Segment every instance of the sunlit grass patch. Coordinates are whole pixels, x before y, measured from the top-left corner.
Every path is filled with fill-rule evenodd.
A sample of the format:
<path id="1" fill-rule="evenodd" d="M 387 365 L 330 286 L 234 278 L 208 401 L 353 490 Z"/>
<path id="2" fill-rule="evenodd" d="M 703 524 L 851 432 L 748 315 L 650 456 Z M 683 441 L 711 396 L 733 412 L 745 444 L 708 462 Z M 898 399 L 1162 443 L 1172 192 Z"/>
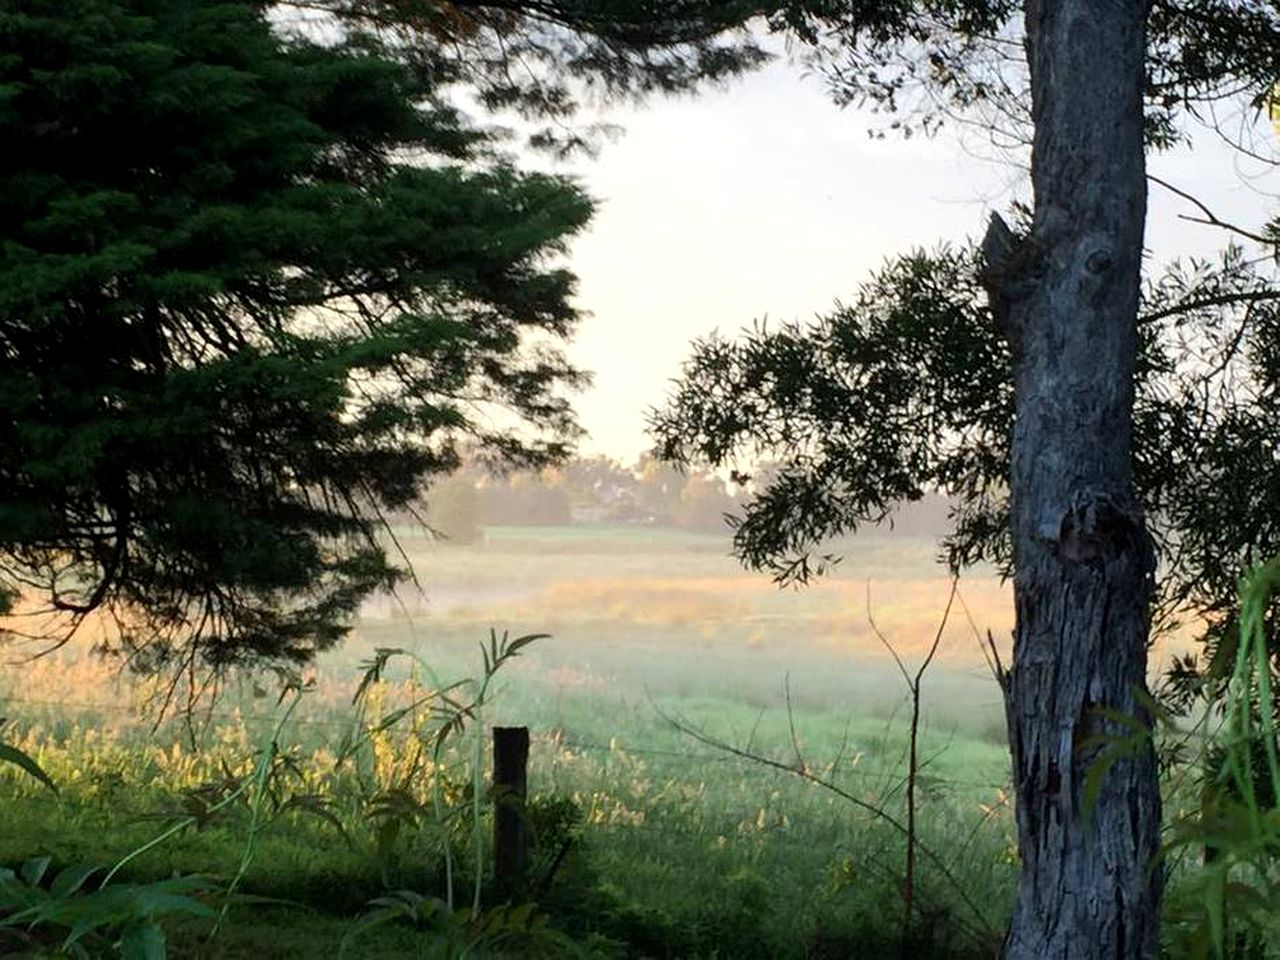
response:
<path id="1" fill-rule="evenodd" d="M 582 812 L 582 840 L 542 899 L 578 934 L 605 933 L 651 955 L 696 956 L 721 943 L 740 957 L 804 957 L 807 937 L 870 939 L 892 904 L 904 845 L 892 829 L 810 783 L 694 743 L 661 717 L 669 712 L 783 764 L 802 763 L 872 804 L 901 809 L 905 758 L 902 683 L 864 622 L 866 580 L 845 570 L 805 591 L 780 591 L 764 577 L 739 570 L 717 538 L 683 535 L 665 540 L 640 533 L 561 537 L 549 546 L 521 531 L 468 548 L 408 543 L 431 601 L 365 617 L 342 649 L 322 658 L 287 731 L 288 790 L 323 801 L 324 816 L 285 808 L 266 825 L 240 890 L 301 901 L 347 921 L 388 884 L 438 891 L 443 875 L 442 844 L 455 844 L 456 867 L 473 863 L 467 826 L 473 810 L 464 771 L 471 747 L 452 746 L 432 763 L 412 762 L 413 736 L 394 728 L 370 737 L 360 764 L 338 763 L 363 662 L 382 646 L 411 649 L 442 678 L 469 676 L 487 628 L 554 631 L 505 669 L 485 722 L 531 727 L 530 788 L 536 797 L 560 799 Z M 111 861 L 202 804 L 219 783 L 246 775 L 273 716 L 274 691 L 248 681 L 229 684 L 205 722 L 164 721 L 154 732 L 141 712 L 147 693 L 110 663 L 67 654 L 0 677 L 0 712 L 15 719 L 14 734 L 68 789 L 56 805 L 31 778 L 0 772 L 0 798 L 12 827 L 0 840 L 0 863 L 45 849 L 61 860 Z M 919 779 L 922 842 L 952 853 L 967 882 L 988 889 L 997 918 L 1012 896 L 1011 812 L 1002 798 L 1008 771 L 997 690 L 980 661 L 961 653 L 925 678 L 924 766 Z M 860 561 L 876 568 L 872 597 L 876 621 L 909 658 L 936 626 L 935 607 L 947 584 L 927 552 L 908 557 L 898 545 L 866 550 Z M 250 812 L 235 805 L 131 862 L 125 875 L 142 879 L 196 871 L 227 879 L 236 873 Z M 445 829 L 429 813 L 413 813 L 389 842 L 370 798 L 404 785 L 404 804 L 425 812 L 439 795 Z M 415 690 L 411 669 L 392 665 L 367 706 L 370 720 L 394 712 Z M 1000 595 L 975 584 L 970 605 L 977 618 L 996 618 Z M 921 879 L 922 901 L 951 912 L 945 881 Z M 246 934 L 232 929 L 225 956 L 245 955 Z M 945 643 L 972 650 L 967 624 Z M 302 933 L 275 945 L 282 952 L 314 941 Z M 238 906 L 231 927 L 261 928 Z M 197 944 L 194 927 L 174 942 Z"/>

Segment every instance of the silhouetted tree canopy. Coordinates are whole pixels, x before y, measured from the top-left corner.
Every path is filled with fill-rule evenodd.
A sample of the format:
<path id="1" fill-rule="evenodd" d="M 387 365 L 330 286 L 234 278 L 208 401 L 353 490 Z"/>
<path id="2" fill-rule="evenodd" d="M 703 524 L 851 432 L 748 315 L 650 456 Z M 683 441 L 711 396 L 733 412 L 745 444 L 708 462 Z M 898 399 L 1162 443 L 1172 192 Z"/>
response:
<path id="1" fill-rule="evenodd" d="M 540 123 L 530 137 L 535 145 L 563 151 L 593 145 L 592 128 L 574 123 L 583 102 L 688 91 L 703 83 L 727 80 L 768 60 L 771 34 L 791 42 L 791 52 L 821 74 L 838 104 L 863 103 L 893 116 L 886 125 L 904 133 L 933 130 L 947 118 L 980 119 L 999 128 L 1005 137 L 1026 138 L 1030 119 L 1020 0 L 534 0 L 287 0 L 274 6 L 282 20 L 318 19 L 351 32 L 392 38 L 396 55 L 435 81 L 465 84 L 490 109 L 513 109 Z M 1280 12 L 1273 0 L 1152 0 L 1149 16 L 1146 103 L 1148 139 L 1159 146 L 1179 140 L 1179 119 L 1208 119 L 1206 108 L 1223 99 L 1241 99 L 1261 109 L 1280 75 Z"/>
<path id="2" fill-rule="evenodd" d="M 325 45 L 273 35 L 261 5 L 219 0 L 15 0 L 0 7 L 0 436 L 0 579 L 6 603 L 29 615 L 8 621 L 12 631 L 63 639 L 90 613 L 109 625 L 108 641 L 145 665 L 302 660 L 338 641 L 361 597 L 399 577 L 377 539 L 379 512 L 411 502 L 426 479 L 456 467 L 458 441 L 508 465 L 536 466 L 563 456 L 578 431 L 564 391 L 584 380 L 554 347 L 574 330 L 573 277 L 554 261 L 591 213 L 591 201 L 565 179 L 520 173 L 492 157 L 490 138 L 440 99 L 432 77 L 405 68 L 368 34 Z"/>
<path id="3" fill-rule="evenodd" d="M 820 552 L 823 541 L 883 521 L 895 505 L 939 490 L 955 501 L 952 530 L 942 545 L 953 572 L 987 561 L 1007 576 L 1013 574 L 1008 515 L 1008 444 L 1014 416 L 1012 358 L 991 314 L 979 276 L 981 254 L 971 246 L 918 252 L 890 260 L 853 298 L 814 322 L 758 325 L 735 339 L 715 335 L 696 342 L 672 395 L 649 421 L 663 458 L 678 463 L 709 464 L 748 474 L 761 457 L 773 462 L 770 481 L 747 505 L 734 533 L 734 550 L 746 565 L 801 582 L 835 558 Z M 1280 552 L 1280 396 L 1280 290 L 1273 269 L 1233 245 L 1215 261 L 1192 258 L 1176 261 L 1144 285 L 1135 388 L 1135 482 L 1147 508 L 1160 559 L 1157 626 L 1170 627 L 1189 613 L 1207 618 L 1210 656 L 1234 636 L 1238 580 L 1246 568 Z M 1185 661 L 1175 667 L 1180 697 L 1193 695 L 1199 680 Z"/>

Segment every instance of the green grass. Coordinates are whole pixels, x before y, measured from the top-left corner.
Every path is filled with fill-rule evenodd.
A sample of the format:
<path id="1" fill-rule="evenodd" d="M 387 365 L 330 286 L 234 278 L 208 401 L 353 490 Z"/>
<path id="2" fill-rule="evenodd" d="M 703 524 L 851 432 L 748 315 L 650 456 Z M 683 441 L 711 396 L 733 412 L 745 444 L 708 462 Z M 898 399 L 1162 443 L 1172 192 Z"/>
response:
<path id="1" fill-rule="evenodd" d="M 893 911 L 896 869 L 904 852 L 901 837 L 823 791 L 786 774 L 683 745 L 671 732 L 658 730 L 631 749 L 623 739 L 604 749 L 576 747 L 569 735 L 535 740 L 530 782 L 539 793 L 573 797 L 585 814 L 584 844 L 546 900 L 567 927 L 624 938 L 652 955 L 692 955 L 735 932 L 743 941 L 728 956 L 799 957 L 820 930 L 854 933 Z M 41 758 L 55 778 L 69 786 L 61 804 L 14 780 L 3 787 L 8 829 L 0 838 L 0 862 L 16 862 L 35 850 L 51 852 L 59 862 L 107 862 L 154 835 L 166 812 L 177 813 L 183 783 L 198 782 L 211 770 L 166 769 L 137 746 L 125 746 L 86 765 L 82 730 L 66 740 L 64 753 L 48 748 Z M 290 817 L 265 833 L 245 892 L 309 903 L 325 925 L 348 919 L 382 889 L 373 839 L 354 809 L 338 812 L 354 842 L 350 848 L 321 821 Z M 923 842 L 944 853 L 965 882 L 1007 897 L 1012 890 L 1007 817 L 984 820 L 978 797 L 992 801 L 995 791 L 945 784 L 944 753 L 922 780 Z M 125 876 L 139 879 L 197 872 L 227 877 L 233 872 L 246 827 L 242 810 L 236 817 L 190 833 L 138 859 Z M 901 746 L 881 720 L 865 719 L 850 725 L 850 740 L 884 759 L 860 759 L 832 776 L 837 783 L 897 813 L 901 804 L 900 771 L 891 760 Z M 439 863 L 427 837 L 406 838 L 389 882 L 421 889 L 439 886 Z M 765 718 L 757 732 L 760 751 L 785 757 L 777 716 Z M 957 909 L 947 883 L 934 876 L 923 899 L 943 914 Z M 835 725 L 809 724 L 802 713 L 796 722 L 812 732 L 815 748 L 835 742 Z M 999 763 L 990 745 L 966 744 L 995 769 Z M 994 924 L 1001 922 L 1001 900 L 985 897 Z M 253 910 L 240 910 L 233 928 L 252 921 Z M 713 708 L 711 703 L 684 704 L 692 715 Z M 589 705 L 575 704 L 567 711 L 589 716 Z M 746 714 L 720 718 L 730 728 Z M 312 913 L 293 922 L 310 929 Z M 584 916 L 583 897 L 596 908 Z M 234 937 L 221 948 L 234 951 Z"/>
<path id="2" fill-rule="evenodd" d="M 895 829 L 827 790 L 784 772 L 713 750 L 673 728 L 662 713 L 784 765 L 804 764 L 842 790 L 901 819 L 905 760 L 904 687 L 866 622 L 866 578 L 871 575 L 875 619 L 909 659 L 931 639 L 947 589 L 927 542 L 885 538 L 861 542 L 837 575 L 805 592 L 783 591 L 728 559 L 725 539 L 636 528 L 556 531 L 498 527 L 479 545 L 459 547 L 403 538 L 431 601 L 372 608 L 343 649 L 324 657 L 287 733 L 300 772 L 288 789 L 323 796 L 343 832 L 318 817 L 285 812 L 263 832 L 241 891 L 300 905 L 234 906 L 228 928 L 205 947 L 199 922 L 184 922 L 173 936 L 175 956 L 326 956 L 368 900 L 390 885 L 440 893 L 443 843 L 451 843 L 462 875 L 471 869 L 462 781 L 449 780 L 456 825 L 448 836 L 427 816 L 381 852 L 367 800 L 390 775 L 331 769 L 336 744 L 353 723 L 350 705 L 362 663 L 379 647 L 411 648 L 445 680 L 475 674 L 487 629 L 552 632 L 504 671 L 485 723 L 528 725 L 532 732 L 530 790 L 574 802 L 585 820 L 580 837 L 540 900 L 556 924 L 606 956 L 787 958 L 870 955 L 898 948 L 903 839 Z M 60 801 L 12 771 L 0 773 L 0 863 L 13 864 L 40 850 L 63 862 L 110 863 L 154 835 L 189 805 L 192 787 L 247 770 L 271 715 L 272 698 L 255 697 L 250 683 L 228 688 L 194 754 L 174 721 L 155 731 L 135 723 L 126 689 L 112 695 L 109 677 L 91 664 L 48 661 L 0 682 L 0 711 L 63 788 Z M 1001 707 L 965 622 L 955 622 L 945 635 L 942 661 L 926 675 L 920 790 L 921 841 L 939 856 L 953 880 L 929 863 L 921 867 L 920 912 L 912 929 L 925 956 L 987 956 L 1012 900 L 1015 873 Z M 132 862 L 123 875 L 135 879 L 196 872 L 227 878 L 235 873 L 248 829 L 248 810 L 237 806 L 228 816 L 184 833 Z M 980 580 L 964 588 L 980 625 L 1001 624 L 1000 586 Z M 404 931 L 379 931 L 358 956 L 408 956 Z M 461 771 L 471 741 L 459 741 L 447 759 Z M 386 743 L 388 765 L 408 748 L 404 740 Z M 953 879 L 984 913 L 989 930 L 957 891 Z"/>

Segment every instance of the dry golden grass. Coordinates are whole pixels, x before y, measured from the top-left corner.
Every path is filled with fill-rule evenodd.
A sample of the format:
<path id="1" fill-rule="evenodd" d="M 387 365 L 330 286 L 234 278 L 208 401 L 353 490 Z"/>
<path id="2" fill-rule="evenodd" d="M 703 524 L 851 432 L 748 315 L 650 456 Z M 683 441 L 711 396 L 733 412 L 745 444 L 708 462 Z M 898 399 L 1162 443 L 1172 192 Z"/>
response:
<path id="1" fill-rule="evenodd" d="M 874 622 L 900 655 L 909 661 L 924 654 L 938 629 L 951 584 L 934 560 L 935 546 L 927 540 L 869 539 L 832 574 L 798 590 L 778 588 L 767 576 L 743 570 L 728 554 L 727 537 L 646 537 L 628 530 L 625 535 L 564 537 L 550 541 L 513 535 L 473 546 L 411 545 L 426 596 L 405 589 L 399 601 L 376 600 L 370 604 L 338 663 L 320 668 L 321 699 L 334 705 L 349 700 L 357 678 L 356 663 L 375 646 L 413 645 L 421 637 L 429 658 L 439 651 L 438 636 L 466 637 L 467 657 L 491 626 L 552 633 L 545 649 L 556 652 L 543 666 L 552 687 L 599 689 L 628 671 L 628 658 L 652 662 L 657 655 L 675 672 L 694 668 L 695 654 L 713 652 L 759 674 L 785 672 L 795 661 L 843 672 L 852 660 L 889 663 L 888 655 L 868 622 L 868 589 Z M 60 653 L 17 666 L 14 647 L 0 653 L 0 695 L 42 702 L 141 707 L 157 689 L 121 673 L 119 663 L 84 655 L 92 638 L 86 635 Z M 939 651 L 940 660 L 955 668 L 986 669 L 975 633 L 990 630 L 1004 648 L 1012 625 L 1011 588 L 990 576 L 969 576 L 960 583 L 961 604 L 954 606 Z M 592 660 L 588 652 L 602 644 L 611 650 L 609 660 Z"/>
<path id="2" fill-rule="evenodd" d="M 768 576 L 743 570 L 726 554 L 705 548 L 694 552 L 685 544 L 642 545 L 631 552 L 619 552 L 609 544 L 597 554 L 594 542 L 579 542 L 542 555 L 534 579 L 521 578 L 530 551 L 527 541 L 511 540 L 452 550 L 457 561 L 447 575 L 431 579 L 431 570 L 419 570 L 429 598 L 405 596 L 399 610 L 384 603 L 366 612 L 376 619 L 406 612 L 425 625 L 520 623 L 555 632 L 603 623 L 624 634 L 629 627 L 645 628 L 648 641 L 665 628 L 673 646 L 694 639 L 735 643 L 754 651 L 778 641 L 836 655 L 887 656 L 868 621 L 868 588 L 871 614 L 881 632 L 904 657 L 924 653 L 941 623 L 951 582 L 933 562 L 933 545 L 925 540 L 911 545 L 891 540 L 882 548 L 893 553 L 892 561 L 883 565 L 895 575 L 878 577 L 875 549 L 864 548 L 858 565 L 850 565 L 799 590 L 779 589 Z M 1013 619 L 1011 586 L 992 576 L 969 576 L 960 583 L 960 602 L 952 610 L 939 655 L 957 665 L 983 663 L 977 637 L 990 630 L 1000 646 L 1007 649 Z"/>
<path id="3" fill-rule="evenodd" d="M 34 659 L 26 659 L 11 648 L 4 660 L 0 660 L 0 696 L 7 695 L 44 704 L 62 703 L 77 706 L 114 706 L 131 701 L 145 692 L 132 677 L 122 676 L 118 662 L 82 653 L 74 646 Z"/>

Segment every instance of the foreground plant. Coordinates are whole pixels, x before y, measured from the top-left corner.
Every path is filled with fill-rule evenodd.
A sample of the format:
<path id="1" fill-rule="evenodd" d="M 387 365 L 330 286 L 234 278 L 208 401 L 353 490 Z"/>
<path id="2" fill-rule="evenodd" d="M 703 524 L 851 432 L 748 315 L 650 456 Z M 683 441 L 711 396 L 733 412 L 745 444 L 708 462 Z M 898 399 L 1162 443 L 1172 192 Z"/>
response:
<path id="1" fill-rule="evenodd" d="M 122 857 L 109 869 L 95 865 L 75 865 L 64 868 L 43 885 L 52 857 L 40 856 L 27 860 L 18 871 L 0 867 L 0 928 L 25 931 L 21 938 L 32 943 L 45 943 L 55 931 L 67 931 L 56 949 L 75 957 L 119 956 L 128 960 L 162 960 L 166 955 L 166 940 L 160 920 L 182 915 L 215 919 L 211 936 L 216 936 L 242 880 L 254 858 L 256 841 L 270 814 L 307 806 L 282 796 L 275 783 L 289 764 L 282 762 L 282 736 L 306 688 L 298 681 L 285 682 L 277 706 L 288 702 L 265 739 L 249 772 L 186 791 L 183 813 L 164 830 Z M 206 825 L 238 804 L 248 804 L 250 825 L 235 875 L 225 885 L 204 876 L 177 877 L 150 883 L 113 884 L 116 875 L 131 862 L 186 831 Z M 15 764 L 56 791 L 54 783 L 28 755 L 8 745 L 0 758 Z M 223 900 L 217 912 L 204 901 L 216 894 Z M 93 890 L 85 885 L 97 872 L 105 873 Z"/>
<path id="2" fill-rule="evenodd" d="M 166 938 L 160 921 L 176 917 L 214 917 L 214 910 L 199 897 L 215 893 L 215 884 L 206 877 L 183 877 L 143 884 L 108 884 L 107 879 L 95 890 L 86 889 L 87 881 L 102 868 L 89 865 L 71 865 L 49 877 L 50 857 L 44 856 L 27 860 L 18 871 L 0 867 L 0 954 L 12 947 L 52 946 L 63 956 L 82 958 L 118 957 L 122 960 L 163 960 L 166 955 Z M 13 939 L 6 943 L 3 933 L 10 933 Z"/>
<path id="3" fill-rule="evenodd" d="M 498 671 L 530 644 L 548 635 L 530 634 L 514 637 L 491 630 L 487 644 L 480 643 L 483 665 L 480 676 L 445 684 L 419 655 L 401 648 L 379 648 L 368 662 L 352 702 L 356 709 L 356 726 L 339 751 L 338 764 L 378 750 L 392 728 L 406 722 L 411 732 L 407 756 L 367 800 L 369 809 L 379 826 L 379 850 L 385 861 L 403 829 L 429 822 L 442 834 L 445 875 L 445 905 L 452 911 L 455 906 L 455 863 L 449 834 L 462 806 L 448 811 L 445 797 L 450 773 L 444 754 L 447 745 L 473 727 L 466 790 L 471 820 L 470 845 L 474 861 L 471 910 L 479 913 L 483 881 L 482 799 L 484 795 L 484 711 L 491 697 L 491 688 Z M 398 658 L 409 661 L 408 704 L 390 710 L 370 722 L 368 714 L 380 708 L 380 694 L 389 664 Z M 429 797 L 423 800 L 419 785 L 424 778 L 430 783 Z"/>
<path id="4" fill-rule="evenodd" d="M 1222 687 L 1223 720 L 1215 748 L 1208 753 L 1217 760 L 1205 790 L 1205 802 L 1198 816 L 1177 824 L 1169 849 L 1203 847 L 1205 855 L 1201 884 L 1201 922 L 1191 930 L 1191 949 L 1195 955 L 1236 956 L 1235 947 L 1264 943 L 1277 932 L 1273 907 L 1280 895 L 1280 792 L 1280 763 L 1276 742 L 1276 703 L 1269 642 L 1274 632 L 1274 599 L 1280 591 L 1280 556 L 1251 570 L 1240 582 L 1240 629 L 1233 667 Z"/>
<path id="5" fill-rule="evenodd" d="M 10 744 L 0 740 L 0 763 L 15 766 L 40 782 L 56 795 L 58 791 L 57 786 L 35 759 L 25 752 Z M 5 718 L 0 718 L 0 728 L 5 724 Z"/>
<path id="6" fill-rule="evenodd" d="M 352 946 L 360 937 L 377 928 L 394 923 L 408 923 L 421 932 L 415 956 L 432 960 L 456 960 L 493 954 L 552 958 L 588 956 L 588 952 L 571 938 L 551 927 L 548 916 L 536 910 L 533 903 L 493 907 L 483 912 L 469 907 L 451 909 L 444 900 L 407 890 L 399 890 L 373 900 L 355 927 L 342 941 L 338 958 L 347 957 Z"/>
<path id="7" fill-rule="evenodd" d="M 125 960 L 162 960 L 166 955 L 165 936 L 159 920 L 179 915 L 212 917 L 213 910 L 195 896 L 213 892 L 213 882 L 201 877 L 176 878 L 147 884 L 108 885 L 119 865 L 109 871 L 96 890 L 85 891 L 85 883 L 102 868 L 91 865 L 70 865 L 48 878 L 51 856 L 29 858 L 18 870 L 0 867 L 0 954 L 12 946 L 33 947 L 60 939 L 56 947 L 61 955 L 80 958 L 117 956 Z M 56 784 L 32 757 L 14 746 L 0 742 L 0 762 L 16 765 L 57 794 Z"/>

